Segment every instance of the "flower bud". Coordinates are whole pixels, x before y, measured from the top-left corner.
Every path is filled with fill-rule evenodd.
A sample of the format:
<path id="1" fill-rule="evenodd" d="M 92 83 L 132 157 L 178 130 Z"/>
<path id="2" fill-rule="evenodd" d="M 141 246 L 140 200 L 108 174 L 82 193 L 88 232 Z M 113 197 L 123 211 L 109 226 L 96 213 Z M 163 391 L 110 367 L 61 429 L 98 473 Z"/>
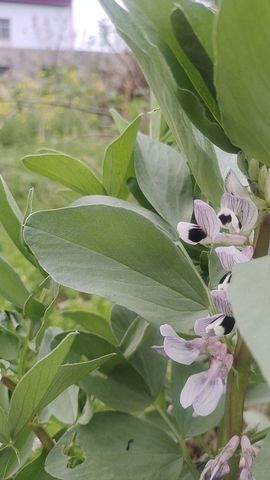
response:
<path id="1" fill-rule="evenodd" d="M 257 159 L 251 158 L 248 163 L 248 174 L 251 181 L 256 182 L 258 179 L 259 174 L 260 170 L 260 165 Z"/>
<path id="2" fill-rule="evenodd" d="M 268 206 L 270 206 L 270 170 L 268 170 L 267 173 L 265 185 L 265 199 Z"/>
<path id="3" fill-rule="evenodd" d="M 259 175 L 258 178 L 258 187 L 260 192 L 264 197 L 265 193 L 266 179 L 268 171 L 267 167 L 264 164 L 260 169 Z"/>

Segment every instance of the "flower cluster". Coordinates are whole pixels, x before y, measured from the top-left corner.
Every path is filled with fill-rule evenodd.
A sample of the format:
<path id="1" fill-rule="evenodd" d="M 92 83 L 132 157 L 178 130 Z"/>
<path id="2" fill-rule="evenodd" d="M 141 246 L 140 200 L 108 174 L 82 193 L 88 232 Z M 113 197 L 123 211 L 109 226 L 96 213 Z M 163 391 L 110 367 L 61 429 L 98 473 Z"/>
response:
<path id="1" fill-rule="evenodd" d="M 195 323 L 194 328 L 195 334 L 199 337 L 191 340 L 186 340 L 178 336 L 171 326 L 166 324 L 161 326 L 160 331 L 164 339 L 163 347 L 155 347 L 158 351 L 176 362 L 186 365 L 190 365 L 201 355 L 207 355 L 209 362 L 209 369 L 189 377 L 180 395 L 180 403 L 185 408 L 193 405 L 194 415 L 206 416 L 213 412 L 225 390 L 227 375 L 233 363 L 233 355 L 228 352 L 226 344 L 219 339 L 223 336 L 232 333 L 235 323 L 231 305 L 228 299 L 226 291 L 231 279 L 233 265 L 249 261 L 253 255 L 253 247 L 249 244 L 252 237 L 252 231 L 257 221 L 258 213 L 256 206 L 250 199 L 248 193 L 239 181 L 233 171 L 230 171 L 225 180 L 225 191 L 221 200 L 221 207 L 218 213 L 208 204 L 200 200 L 194 200 L 194 216 L 197 223 L 180 222 L 177 227 L 181 239 L 190 244 L 224 244 L 215 249 L 222 266 L 226 273 L 221 279 L 217 288 L 211 292 L 214 304 L 219 313 L 198 319 Z M 235 246 L 241 246 L 241 250 Z"/>
<path id="2" fill-rule="evenodd" d="M 200 480 L 220 480 L 230 473 L 229 461 L 232 457 L 241 443 L 241 453 L 239 465 L 239 469 L 237 479 L 240 480 L 255 480 L 251 470 L 253 461 L 256 455 L 256 449 L 252 446 L 248 437 L 244 435 L 241 439 L 235 434 L 229 441 L 216 458 L 209 460 L 201 474 Z"/>

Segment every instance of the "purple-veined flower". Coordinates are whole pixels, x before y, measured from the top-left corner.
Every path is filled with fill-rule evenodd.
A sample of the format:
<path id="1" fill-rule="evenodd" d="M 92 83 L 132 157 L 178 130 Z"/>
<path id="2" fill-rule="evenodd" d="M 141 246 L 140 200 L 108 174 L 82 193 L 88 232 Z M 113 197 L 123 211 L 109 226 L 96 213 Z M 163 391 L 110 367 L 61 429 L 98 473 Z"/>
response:
<path id="1" fill-rule="evenodd" d="M 200 480 L 221 480 L 230 472 L 229 461 L 238 448 L 240 440 L 239 436 L 235 435 L 229 441 L 219 454 L 215 458 L 208 461 L 205 467 L 200 476 Z"/>
<path id="2" fill-rule="evenodd" d="M 165 324 L 160 327 L 160 331 L 164 338 L 163 350 L 169 358 L 179 363 L 186 365 L 190 365 L 198 358 L 200 354 L 207 354 L 210 358 L 210 366 L 208 370 L 190 376 L 185 385 L 180 396 L 180 402 L 184 409 L 193 405 L 194 415 L 208 416 L 216 407 L 220 399 L 224 392 L 226 379 L 228 372 L 232 366 L 233 356 L 227 352 L 227 348 L 225 344 L 219 341 L 217 337 L 213 337 L 204 335 L 205 331 L 202 329 L 202 337 L 191 340 L 186 340 L 178 336 L 174 330 L 170 325 Z M 216 321 L 220 315 L 214 315 L 200 319 L 201 325 L 211 320 Z M 160 347 L 154 347 L 159 351 Z"/>
<path id="3" fill-rule="evenodd" d="M 211 206 L 201 200 L 194 200 L 194 215 L 197 223 L 181 222 L 178 223 L 177 228 L 180 238 L 187 243 L 194 245 L 197 244 L 202 244 L 204 245 L 213 243 L 243 245 L 246 241 L 246 236 L 233 233 L 220 233 L 221 224 L 215 211 Z"/>
<path id="4" fill-rule="evenodd" d="M 251 200 L 231 194 L 227 192 L 223 194 L 221 201 L 221 209 L 219 213 L 218 212 L 218 217 L 223 227 L 227 229 L 232 233 L 240 233 L 244 235 L 249 235 L 253 229 L 257 221 L 258 215 L 258 211 L 256 206 Z"/>
<path id="5" fill-rule="evenodd" d="M 237 176 L 235 172 L 231 169 L 230 169 L 225 178 L 225 188 L 226 192 L 239 197 L 248 198 L 249 200 L 249 195 L 247 189 L 242 185 Z"/>
<path id="6" fill-rule="evenodd" d="M 207 416 L 215 410 L 218 404 L 220 399 L 225 391 L 225 382 L 228 372 L 232 366 L 233 358 L 231 354 L 226 353 L 223 357 L 213 358 L 210 365 L 209 369 L 206 371 L 192 375 L 188 379 L 180 395 L 180 402 L 183 408 L 193 407 L 194 412 L 193 416 Z"/>
<path id="7" fill-rule="evenodd" d="M 223 267 L 226 271 L 230 272 L 235 264 L 244 263 L 250 261 L 253 255 L 253 246 L 248 246 L 244 247 L 241 251 L 234 246 L 229 246 L 225 247 L 218 247 L 214 249 Z"/>
<path id="8" fill-rule="evenodd" d="M 178 336 L 177 334 L 171 326 L 167 324 L 165 324 L 160 327 L 160 334 L 164 337 L 164 341 L 163 348 L 166 355 L 171 359 L 179 363 L 186 365 L 190 365 L 197 359 L 199 355 L 205 351 L 205 342 L 202 338 L 198 338 L 191 340 L 186 340 Z M 156 349 L 160 347 L 155 347 Z"/>
<path id="9" fill-rule="evenodd" d="M 239 480 L 255 480 L 255 478 L 252 473 L 251 470 L 253 461 L 256 455 L 256 451 L 254 447 L 252 446 L 248 437 L 244 435 L 241 439 L 241 445 L 242 453 L 240 461 L 240 473 Z"/>

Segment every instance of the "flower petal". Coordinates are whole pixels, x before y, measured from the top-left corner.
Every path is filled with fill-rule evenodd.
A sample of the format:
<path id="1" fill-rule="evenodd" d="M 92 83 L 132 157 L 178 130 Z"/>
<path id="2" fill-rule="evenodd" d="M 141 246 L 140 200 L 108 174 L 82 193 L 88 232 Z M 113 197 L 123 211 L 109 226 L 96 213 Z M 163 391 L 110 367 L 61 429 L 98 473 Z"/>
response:
<path id="1" fill-rule="evenodd" d="M 253 228 L 257 220 L 258 216 L 258 211 L 256 205 L 252 201 L 242 197 L 229 194 L 230 193 L 224 193 L 221 200 L 221 205 L 222 209 L 226 208 L 234 212 L 241 225 L 241 232 L 249 233 Z"/>
<path id="2" fill-rule="evenodd" d="M 208 376 L 207 372 L 200 372 L 200 373 L 190 376 L 185 384 L 180 396 L 180 402 L 183 408 L 186 408 L 192 405 L 196 398 L 200 395 L 208 381 Z"/>
<path id="3" fill-rule="evenodd" d="M 238 245 L 240 246 L 246 243 L 247 239 L 248 238 L 243 235 L 239 235 L 235 233 L 220 233 L 216 236 L 215 241 L 215 243 L 222 243 L 225 245 Z"/>
<path id="4" fill-rule="evenodd" d="M 164 324 L 160 326 L 160 332 L 163 337 L 169 336 L 173 336 L 177 338 L 179 338 L 177 334 L 173 328 L 168 324 Z"/>
<path id="5" fill-rule="evenodd" d="M 210 292 L 212 296 L 216 306 L 220 312 L 224 314 L 229 316 L 233 316 L 232 308 L 228 298 L 227 295 L 226 290 L 214 290 Z"/>
<path id="6" fill-rule="evenodd" d="M 229 335 L 227 334 L 231 333 L 235 325 L 235 320 L 232 316 L 222 315 L 219 318 L 206 327 L 206 333 L 207 335 L 220 336 Z"/>
<path id="7" fill-rule="evenodd" d="M 162 356 L 167 358 L 167 356 L 164 350 L 164 347 L 162 346 L 152 346 L 152 349 L 158 353 Z"/>
<path id="8" fill-rule="evenodd" d="M 220 231 L 220 224 L 216 214 L 213 208 L 209 205 L 201 200 L 194 200 L 194 214 L 199 226 L 207 235 L 209 238 L 214 239 Z"/>
<path id="9" fill-rule="evenodd" d="M 164 351 L 168 357 L 177 362 L 182 364 L 189 365 L 194 362 L 199 355 L 201 350 L 201 339 L 190 340 L 186 340 L 179 337 L 173 328 L 169 324 L 165 324 L 160 326 L 160 331 L 161 335 L 165 337 L 163 347 Z"/>
<path id="10" fill-rule="evenodd" d="M 213 322 L 218 319 L 222 316 L 224 315 L 218 314 L 210 316 L 209 316 L 199 319 L 196 320 L 194 326 L 194 330 L 196 334 L 202 337 L 207 336 L 206 330 L 207 326 L 211 324 Z"/>
<path id="11" fill-rule="evenodd" d="M 242 252 L 235 247 L 234 246 L 231 246 L 227 247 L 217 247 L 215 250 L 216 254 L 217 254 L 222 265 L 225 270 L 230 271 L 232 270 L 232 268 L 235 264 L 242 263 L 249 261 L 253 254 L 253 248 L 250 246 L 244 248 Z"/>
<path id="12" fill-rule="evenodd" d="M 196 398 L 193 402 L 193 407 L 196 414 L 200 416 L 206 416 L 213 412 L 216 408 L 218 404 L 220 399 L 224 392 L 224 386 L 222 380 L 218 377 L 211 380 L 206 383 L 203 389 Z"/>
<path id="13" fill-rule="evenodd" d="M 237 176 L 235 172 L 234 172 L 231 168 L 225 178 L 225 188 L 228 193 L 241 197 L 248 198 L 248 194 L 246 188 L 242 185 Z"/>
<path id="14" fill-rule="evenodd" d="M 207 234 L 201 228 L 199 225 L 186 222 L 179 222 L 177 225 L 177 230 L 181 239 L 187 243 L 194 245 L 199 243 L 203 243 L 205 240 L 207 243 L 211 243 L 211 242 L 208 238 Z"/>
<path id="15" fill-rule="evenodd" d="M 173 360 L 177 362 L 185 365 L 189 365 L 193 363 L 197 359 L 200 354 L 200 350 L 193 346 L 193 341 L 187 341 L 179 337 L 167 336 L 164 340 L 164 350 L 167 356 Z"/>
<path id="16" fill-rule="evenodd" d="M 246 236 L 238 234 L 224 233 L 219 233 L 215 239 L 214 243 L 216 243 L 228 245 L 238 245 L 240 246 L 246 243 L 247 239 Z"/>

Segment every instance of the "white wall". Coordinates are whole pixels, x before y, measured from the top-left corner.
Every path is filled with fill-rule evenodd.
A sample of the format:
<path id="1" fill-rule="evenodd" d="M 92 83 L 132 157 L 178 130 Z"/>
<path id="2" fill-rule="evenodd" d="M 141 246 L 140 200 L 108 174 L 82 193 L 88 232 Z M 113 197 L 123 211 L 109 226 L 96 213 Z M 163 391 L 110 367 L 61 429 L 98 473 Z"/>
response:
<path id="1" fill-rule="evenodd" d="M 10 19 L 11 29 L 11 36 L 9 40 L 0 40 L 0 47 L 34 48 L 41 49 L 66 50 L 72 49 L 73 45 L 72 16 L 71 8 L 55 6 L 7 3 L 0 1 L 0 18 L 5 18 Z"/>

